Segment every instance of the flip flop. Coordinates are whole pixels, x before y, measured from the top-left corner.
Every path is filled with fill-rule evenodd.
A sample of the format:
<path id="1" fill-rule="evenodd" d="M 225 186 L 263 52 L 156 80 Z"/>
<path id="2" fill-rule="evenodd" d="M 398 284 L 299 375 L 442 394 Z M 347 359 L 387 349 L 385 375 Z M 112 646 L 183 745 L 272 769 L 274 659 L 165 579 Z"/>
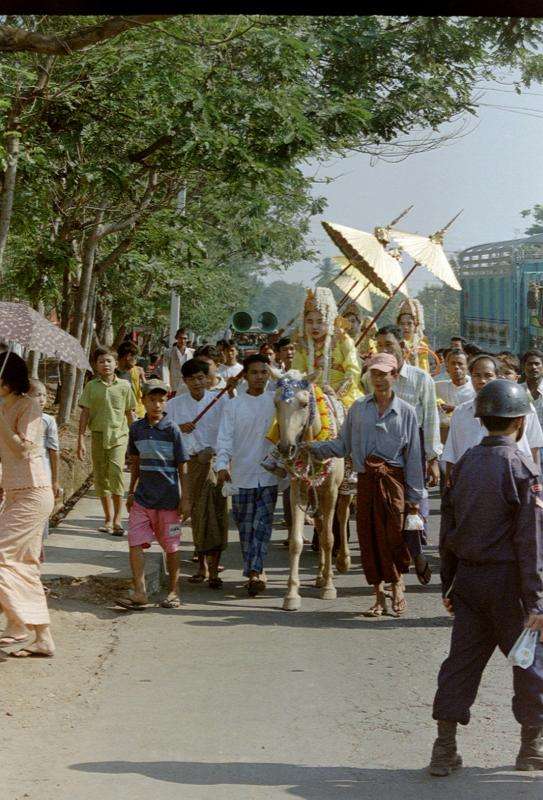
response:
<path id="1" fill-rule="evenodd" d="M 393 601 L 392 605 L 392 609 L 396 616 L 398 617 L 404 614 L 407 609 L 407 603 L 405 597 L 403 597 L 396 601 Z"/>
<path id="2" fill-rule="evenodd" d="M 29 641 L 31 637 L 29 635 L 21 638 L 18 638 L 10 636 L 5 636 L 0 639 L 0 647 L 7 646 L 15 645 L 24 644 Z"/>
<path id="3" fill-rule="evenodd" d="M 373 607 L 368 610 L 363 612 L 362 611 L 362 616 L 372 618 L 376 618 L 385 615 L 385 611 L 379 607 Z"/>
<path id="4" fill-rule="evenodd" d="M 98 531 L 101 532 L 112 534 L 113 532 L 113 527 L 104 525 L 97 528 Z"/>
<path id="5" fill-rule="evenodd" d="M 125 532 L 124 528 L 121 526 L 116 526 L 110 531 L 111 535 L 120 537 L 124 536 Z"/>
<path id="6" fill-rule="evenodd" d="M 129 596 L 125 598 L 119 598 L 114 601 L 116 605 L 127 610 L 144 610 L 150 607 L 150 603 L 140 603 L 131 599 Z"/>
<path id="7" fill-rule="evenodd" d="M 26 648 L 22 648 L 22 649 L 9 653 L 9 657 L 14 658 L 52 658 L 54 655 L 54 653 L 47 653 L 38 651 L 34 651 Z"/>
<path id="8" fill-rule="evenodd" d="M 189 583 L 198 584 L 205 582 L 207 579 L 206 577 L 200 574 L 196 574 L 189 577 L 188 580 Z"/>
<path id="9" fill-rule="evenodd" d="M 418 579 L 421 585 L 427 585 L 431 582 L 432 573 L 428 561 L 426 561 L 424 568 L 422 571 L 417 570 L 416 564 L 415 567 L 415 571 Z"/>
<path id="10" fill-rule="evenodd" d="M 167 598 L 160 603 L 160 607 L 168 609 L 177 609 L 181 607 L 181 603 L 178 597 L 169 599 Z"/>

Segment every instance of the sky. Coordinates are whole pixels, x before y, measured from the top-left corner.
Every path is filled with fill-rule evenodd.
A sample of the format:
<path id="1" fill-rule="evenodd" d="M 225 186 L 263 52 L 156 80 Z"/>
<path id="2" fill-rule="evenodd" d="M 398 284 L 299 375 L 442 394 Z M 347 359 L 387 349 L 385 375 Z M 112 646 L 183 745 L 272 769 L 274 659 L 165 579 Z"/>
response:
<path id="1" fill-rule="evenodd" d="M 315 193 L 326 197 L 329 204 L 323 215 L 312 219 L 311 240 L 322 257 L 340 254 L 319 223 L 322 219 L 368 231 L 389 222 L 411 203 L 415 207 L 397 227 L 416 233 L 431 234 L 447 222 L 461 209 L 465 210 L 445 237 L 445 248 L 449 251 L 458 251 L 467 247 L 492 241 L 522 237 L 529 222 L 520 215 L 521 211 L 543 201 L 543 85 L 534 85 L 519 97 L 509 83 L 485 83 L 480 92 L 481 105 L 478 117 L 467 116 L 441 129 L 442 133 L 464 126 L 464 135 L 436 149 L 411 155 L 399 164 L 372 160 L 369 155 L 354 153 L 343 159 L 334 159 L 319 168 L 318 178 L 335 177 L 333 183 L 316 185 Z M 278 279 L 312 285 L 317 265 L 301 261 L 285 272 L 273 272 L 265 277 L 268 282 Z M 418 267 L 410 284 L 411 291 L 415 292 L 434 279 L 426 270 Z M 304 171 L 315 175 L 316 165 L 310 165 Z M 507 106 L 508 110 L 497 109 L 496 105 Z"/>

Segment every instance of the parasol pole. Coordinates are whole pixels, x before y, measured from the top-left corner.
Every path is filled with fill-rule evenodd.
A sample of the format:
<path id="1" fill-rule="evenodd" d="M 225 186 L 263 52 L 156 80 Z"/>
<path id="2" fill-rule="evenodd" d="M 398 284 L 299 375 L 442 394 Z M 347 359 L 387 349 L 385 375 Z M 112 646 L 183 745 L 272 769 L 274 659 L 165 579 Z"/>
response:
<path id="1" fill-rule="evenodd" d="M 225 386 L 203 410 L 192 420 L 192 424 L 196 425 L 199 420 L 211 409 L 228 390 L 229 386 Z M 235 383 L 239 382 L 243 376 L 243 370 L 235 378 Z"/>
<path id="2" fill-rule="evenodd" d="M 339 303 L 337 307 L 338 311 L 344 306 L 349 299 L 354 302 L 367 290 L 371 283 L 372 282 L 368 280 L 367 282 L 355 296 L 351 298 L 349 294 L 355 286 L 352 286 Z M 355 281 L 355 285 L 358 285 L 358 281 L 359 280 Z"/>
<path id="3" fill-rule="evenodd" d="M 4 360 L 0 369 L 0 378 L 2 378 L 3 373 L 10 354 L 12 353 L 13 349 L 13 341 L 9 339 L 8 344 L 8 350 L 6 351 Z"/>
<path id="4" fill-rule="evenodd" d="M 414 264 L 386 301 L 370 322 L 365 327 L 356 341 L 355 345 L 358 346 L 361 341 L 386 309 L 392 300 L 397 294 L 401 288 L 403 286 L 419 264 L 416 261 Z"/>

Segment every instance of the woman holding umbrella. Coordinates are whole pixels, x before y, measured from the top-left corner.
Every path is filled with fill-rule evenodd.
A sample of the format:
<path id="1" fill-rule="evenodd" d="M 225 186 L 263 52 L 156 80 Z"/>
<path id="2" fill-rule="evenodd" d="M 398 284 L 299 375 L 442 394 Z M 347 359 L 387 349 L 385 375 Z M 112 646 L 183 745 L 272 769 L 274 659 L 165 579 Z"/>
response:
<path id="1" fill-rule="evenodd" d="M 28 642 L 33 632 L 36 640 L 24 648 L 10 654 L 15 657 L 51 657 L 55 649 L 50 630 L 50 621 L 45 594 L 40 579 L 40 552 L 43 526 L 53 509 L 54 501 L 50 477 L 44 467 L 42 441 L 43 436 L 41 409 L 37 400 L 26 395 L 29 389 L 28 371 L 24 360 L 13 353 L 1 353 L 0 358 L 0 454 L 2 465 L 2 485 L 5 501 L 0 517 L 0 604 L 8 623 L 0 642 L 0 647 Z"/>

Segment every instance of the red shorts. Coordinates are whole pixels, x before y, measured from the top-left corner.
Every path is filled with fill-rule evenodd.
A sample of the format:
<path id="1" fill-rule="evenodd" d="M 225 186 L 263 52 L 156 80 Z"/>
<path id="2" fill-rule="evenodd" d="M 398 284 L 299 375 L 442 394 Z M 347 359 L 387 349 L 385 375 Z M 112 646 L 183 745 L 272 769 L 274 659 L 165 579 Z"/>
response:
<path id="1" fill-rule="evenodd" d="M 157 541 L 166 553 L 172 553 L 177 552 L 180 542 L 181 525 L 177 509 L 148 509 L 134 501 L 129 513 L 128 528 L 128 542 L 130 547 L 140 546 L 146 549 L 150 547 L 153 541 Z"/>

